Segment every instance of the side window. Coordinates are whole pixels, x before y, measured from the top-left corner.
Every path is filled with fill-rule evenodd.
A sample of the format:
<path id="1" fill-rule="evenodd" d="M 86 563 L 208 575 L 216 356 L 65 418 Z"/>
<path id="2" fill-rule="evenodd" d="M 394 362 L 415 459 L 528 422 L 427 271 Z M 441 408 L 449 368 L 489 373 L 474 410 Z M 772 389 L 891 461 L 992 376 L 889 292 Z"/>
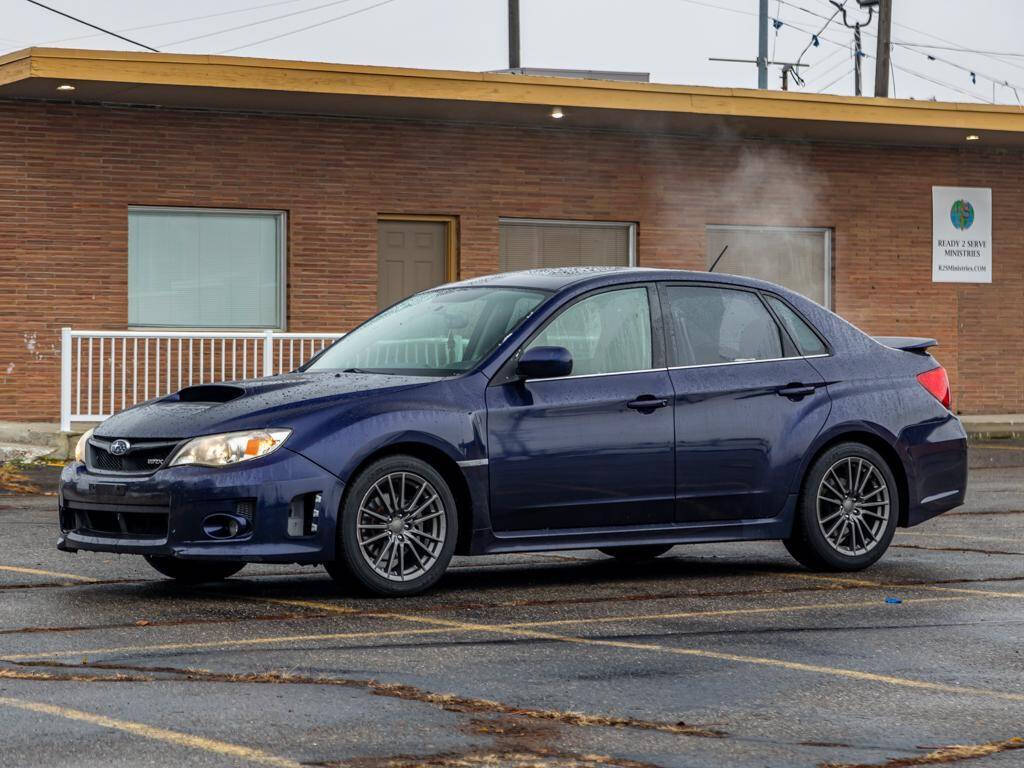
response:
<path id="1" fill-rule="evenodd" d="M 670 364 L 675 366 L 716 364 L 782 358 L 783 350 L 779 328 L 757 296 L 750 292 L 725 288 L 697 286 L 668 286 L 667 291 L 666 319 L 669 332 Z"/>
<path id="2" fill-rule="evenodd" d="M 801 355 L 818 355 L 827 353 L 827 349 L 816 333 L 784 302 L 774 296 L 765 296 L 768 302 L 785 327 L 796 344 Z"/>
<path id="3" fill-rule="evenodd" d="M 562 311 L 527 347 L 557 346 L 567 348 L 573 357 L 573 375 L 622 372 L 650 369 L 652 363 L 650 314 L 647 289 L 642 287 L 609 291 L 582 300 Z"/>

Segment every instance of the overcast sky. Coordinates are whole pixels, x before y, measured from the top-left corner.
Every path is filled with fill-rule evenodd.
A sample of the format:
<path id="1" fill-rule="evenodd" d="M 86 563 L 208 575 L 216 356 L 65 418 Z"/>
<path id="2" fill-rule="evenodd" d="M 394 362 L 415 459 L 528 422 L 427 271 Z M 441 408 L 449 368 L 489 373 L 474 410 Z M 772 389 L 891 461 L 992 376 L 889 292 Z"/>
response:
<path id="1" fill-rule="evenodd" d="M 348 63 L 490 71 L 507 66 L 507 0 L 177 0 L 173 3 L 148 0 L 43 0 L 54 7 L 166 52 L 215 53 Z M 709 62 L 708 57 L 755 58 L 758 0 L 522 0 L 522 66 L 643 71 L 655 81 L 684 84 L 757 87 L 755 65 Z M 1020 0 L 894 0 L 894 96 L 1019 104 L 1014 89 L 1024 101 L 1024 3 Z M 0 0 L 0 48 L 11 50 L 32 45 L 138 50 L 132 45 L 96 32 L 22 0 Z M 837 16 L 803 57 L 806 86 L 792 90 L 853 94 L 852 34 Z M 836 9 L 826 0 L 770 0 L 770 13 L 782 26 L 770 31 L 769 48 L 776 60 L 795 61 Z M 872 95 L 876 20 L 864 30 L 864 93 Z M 868 18 L 854 0 L 845 0 L 850 23 Z M 779 68 L 772 68 L 769 85 L 780 88 Z M 907 43 L 942 48 L 910 48 Z"/>

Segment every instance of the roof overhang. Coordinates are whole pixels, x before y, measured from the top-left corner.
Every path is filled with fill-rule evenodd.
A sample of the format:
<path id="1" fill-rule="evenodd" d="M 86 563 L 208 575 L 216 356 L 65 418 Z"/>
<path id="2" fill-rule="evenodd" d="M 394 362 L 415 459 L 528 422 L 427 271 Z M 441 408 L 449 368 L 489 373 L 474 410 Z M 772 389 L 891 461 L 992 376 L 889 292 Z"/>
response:
<path id="1" fill-rule="evenodd" d="M 968 146 L 1024 147 L 1024 110 L 1010 106 L 851 97 L 764 90 L 704 87 L 507 74 L 360 66 L 221 56 L 32 48 L 0 56 L 0 98 L 166 107 L 241 112 L 289 113 L 503 124 L 722 137 L 751 137 L 886 144 L 963 146 L 968 133 L 982 137 Z M 550 117 L 552 106 L 563 107 L 566 117 L 558 122 Z M 74 84 L 74 91 L 57 91 L 60 84 Z"/>

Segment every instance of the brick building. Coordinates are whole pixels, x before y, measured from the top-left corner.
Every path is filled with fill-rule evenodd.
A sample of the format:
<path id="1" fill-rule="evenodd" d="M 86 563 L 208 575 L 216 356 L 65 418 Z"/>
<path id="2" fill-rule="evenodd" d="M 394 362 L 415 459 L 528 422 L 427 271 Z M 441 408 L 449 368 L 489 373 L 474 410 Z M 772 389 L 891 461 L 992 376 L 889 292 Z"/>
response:
<path id="1" fill-rule="evenodd" d="M 401 294 L 447 280 L 536 265 L 602 263 L 704 269 L 728 245 L 720 270 L 756 274 L 801 290 L 873 334 L 936 336 L 954 387 L 956 409 L 965 413 L 1024 413 L 1024 226 L 1024 114 L 1016 108 L 513 75 L 376 68 L 222 57 L 35 49 L 0 57 L 0 421 L 57 421 L 60 411 L 61 327 L 157 335 L 144 362 L 138 338 L 107 338 L 103 353 L 72 382 L 75 414 L 117 411 L 145 366 L 147 395 L 171 387 L 188 365 L 231 377 L 225 343 L 245 346 L 246 363 L 235 353 L 229 360 L 251 374 L 259 350 L 244 333 L 272 329 L 302 332 L 346 330 Z M 932 186 L 991 188 L 993 257 L 991 284 L 932 283 Z M 96 338 L 77 340 L 64 359 L 80 366 Z M 182 351 L 179 339 L 210 348 L 203 363 Z M 86 388 L 101 406 L 80 406 Z"/>

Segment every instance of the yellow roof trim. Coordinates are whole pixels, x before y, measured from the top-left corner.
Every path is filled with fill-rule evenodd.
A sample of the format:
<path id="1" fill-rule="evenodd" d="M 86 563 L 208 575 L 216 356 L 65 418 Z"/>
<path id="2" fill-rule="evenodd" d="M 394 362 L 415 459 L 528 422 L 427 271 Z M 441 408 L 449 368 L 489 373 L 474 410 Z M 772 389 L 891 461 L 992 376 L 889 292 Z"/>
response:
<path id="1" fill-rule="evenodd" d="M 1012 106 L 841 96 L 762 90 L 594 80 L 472 72 L 350 65 L 226 56 L 106 51 L 50 48 L 30 48 L 0 57 L 0 98 L 3 85 L 36 78 L 77 82 L 92 81 L 137 86 L 145 85 L 260 90 L 306 94 L 367 96 L 464 101 L 501 104 L 538 105 L 718 116 L 946 128 L 1024 133 L 1024 110 Z"/>

